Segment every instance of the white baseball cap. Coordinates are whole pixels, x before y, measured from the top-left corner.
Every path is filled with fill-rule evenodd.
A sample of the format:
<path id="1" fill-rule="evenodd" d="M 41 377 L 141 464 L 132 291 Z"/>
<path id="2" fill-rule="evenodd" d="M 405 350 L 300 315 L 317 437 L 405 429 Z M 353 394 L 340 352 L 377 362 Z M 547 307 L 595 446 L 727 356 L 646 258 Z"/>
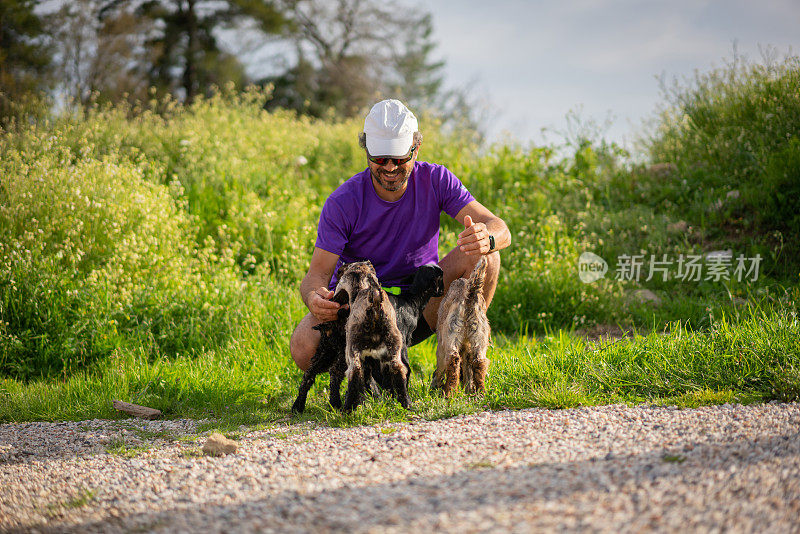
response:
<path id="1" fill-rule="evenodd" d="M 365 119 L 364 130 L 366 137 L 366 143 L 369 154 L 373 156 L 386 156 L 399 157 L 407 154 L 412 146 L 414 133 L 418 130 L 418 121 L 412 112 L 399 100 L 390 99 L 381 101 L 374 105 Z"/>

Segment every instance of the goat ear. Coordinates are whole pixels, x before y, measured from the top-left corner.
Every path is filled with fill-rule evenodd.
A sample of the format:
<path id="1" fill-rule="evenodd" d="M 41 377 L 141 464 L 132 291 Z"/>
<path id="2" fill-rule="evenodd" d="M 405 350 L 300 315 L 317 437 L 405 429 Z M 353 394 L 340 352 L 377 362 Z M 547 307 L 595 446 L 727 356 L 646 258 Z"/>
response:
<path id="1" fill-rule="evenodd" d="M 348 264 L 344 263 L 342 263 L 339 267 L 337 271 L 337 280 L 341 280 L 345 270 Z"/>
<path id="2" fill-rule="evenodd" d="M 419 293 L 425 284 L 424 280 L 427 266 L 423 265 L 418 268 L 415 272 L 407 277 L 410 281 L 408 294 L 409 293 L 413 295 Z"/>
<path id="3" fill-rule="evenodd" d="M 414 275 L 413 283 L 411 284 L 410 293 L 415 294 L 429 291 L 433 292 L 432 296 L 437 297 L 443 295 L 443 271 L 437 264 L 427 264 L 419 268 Z"/>
<path id="4" fill-rule="evenodd" d="M 444 295 L 444 280 L 442 275 L 441 274 L 437 276 L 435 284 L 435 289 L 434 296 L 437 297 Z"/>
<path id="5" fill-rule="evenodd" d="M 397 284 L 403 286 L 407 286 L 410 288 L 412 287 L 416 278 L 418 274 L 419 273 L 415 272 L 413 273 L 408 275 L 401 279 L 399 284 Z"/>
<path id="6" fill-rule="evenodd" d="M 331 300 L 341 305 L 349 304 L 349 295 L 346 289 L 342 288 L 337 288 L 336 292 L 333 296 Z"/>

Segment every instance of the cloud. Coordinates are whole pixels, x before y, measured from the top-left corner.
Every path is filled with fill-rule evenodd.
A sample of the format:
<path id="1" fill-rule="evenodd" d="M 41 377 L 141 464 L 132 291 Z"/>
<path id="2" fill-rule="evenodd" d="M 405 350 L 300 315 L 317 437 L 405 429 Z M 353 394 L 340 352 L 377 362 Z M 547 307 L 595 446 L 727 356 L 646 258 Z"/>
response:
<path id="1" fill-rule="evenodd" d="M 800 23 L 800 3 L 795 0 L 674 0 L 670 1 L 604 0 L 537 1 L 497 0 L 491 3 L 477 0 L 438 0 L 420 6 L 432 12 L 439 56 L 446 60 L 447 84 L 465 85 L 476 79 L 500 113 L 492 128 L 497 131 L 508 129 L 524 138 L 536 134 L 541 126 L 551 125 L 561 129 L 567 111 L 583 103 L 586 116 L 603 121 L 609 110 L 621 121 L 636 122 L 653 111 L 659 98 L 657 75 L 664 74 L 669 78 L 687 76 L 695 69 L 706 70 L 730 57 L 734 41 L 738 41 L 740 52 L 758 60 L 758 44 L 774 44 L 785 52 L 791 44 L 797 49 L 800 42 L 796 29 Z M 615 126 L 613 135 L 620 135 L 621 127 Z"/>

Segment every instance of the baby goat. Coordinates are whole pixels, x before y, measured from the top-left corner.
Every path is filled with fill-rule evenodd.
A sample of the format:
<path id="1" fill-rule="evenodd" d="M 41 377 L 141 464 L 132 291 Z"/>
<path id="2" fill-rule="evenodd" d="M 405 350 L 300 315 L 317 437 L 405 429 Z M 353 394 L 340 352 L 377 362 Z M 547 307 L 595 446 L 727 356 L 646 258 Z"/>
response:
<path id="1" fill-rule="evenodd" d="M 366 382 L 370 377 L 379 372 L 383 382 L 405 409 L 409 408 L 410 402 L 407 387 L 408 371 L 402 360 L 403 337 L 398 329 L 395 310 L 379 283 L 374 268 L 369 261 L 344 264 L 337 285 L 334 298 L 342 294 L 347 295 L 350 310 L 345 329 L 346 335 L 345 357 L 347 368 L 348 385 L 343 410 L 349 412 L 363 402 Z"/>
<path id="2" fill-rule="evenodd" d="M 413 333 L 422 317 L 422 313 L 430 298 L 442 296 L 444 292 L 443 271 L 438 265 L 434 264 L 420 266 L 412 276 L 410 288 L 399 295 L 388 294 L 388 298 L 396 310 L 397 324 L 406 345 L 410 344 Z"/>
<path id="3" fill-rule="evenodd" d="M 489 343 L 490 331 L 483 294 L 483 285 L 486 273 L 487 261 L 485 257 L 481 257 L 468 279 L 460 278 L 453 281 L 438 310 L 437 333 L 438 342 L 437 351 L 437 366 L 433 377 L 432 388 L 443 388 L 445 396 L 449 396 L 461 380 L 466 393 L 483 392 L 485 388 L 485 380 L 489 364 L 486 354 Z"/>
<path id="4" fill-rule="evenodd" d="M 388 294 L 387 297 L 395 309 L 398 328 L 403 338 L 403 344 L 401 352 L 401 360 L 407 371 L 407 382 L 410 377 L 410 364 L 408 356 L 408 348 L 412 341 L 413 334 L 419 322 L 425 320 L 422 313 L 429 300 L 434 297 L 442 296 L 444 286 L 442 269 L 436 263 L 420 266 L 415 273 L 410 276 L 410 287 L 399 295 Z M 371 376 L 382 389 L 389 389 L 388 385 L 376 368 Z"/>
<path id="5" fill-rule="evenodd" d="M 340 385 L 344 378 L 346 367 L 344 354 L 345 344 L 345 330 L 347 310 L 340 308 L 338 320 L 325 322 L 312 327 L 320 332 L 320 342 L 308 368 L 305 372 L 299 388 L 298 396 L 292 406 L 291 410 L 296 413 L 300 413 L 304 411 L 308 393 L 315 381 L 317 375 L 326 372 L 330 372 L 330 404 L 335 408 L 341 408 Z"/>
<path id="6" fill-rule="evenodd" d="M 337 409 L 341 409 L 340 385 L 344 378 L 346 369 L 345 355 L 346 337 L 345 333 L 346 321 L 349 309 L 341 308 L 337 320 L 320 323 L 312 328 L 320 332 L 320 342 L 300 385 L 298 395 L 292 407 L 293 412 L 300 413 L 304 411 L 308 393 L 318 375 L 326 372 L 330 372 L 330 404 Z M 407 349 L 423 310 L 429 299 L 443 295 L 443 272 L 437 264 L 421 266 L 411 277 L 410 287 L 399 296 L 390 294 L 386 295 L 395 308 L 397 325 L 403 339 L 403 345 L 401 351 L 401 360 L 406 370 L 406 390 L 410 371 Z M 370 382 L 370 393 L 374 395 L 379 393 L 377 386 L 391 391 L 391 384 L 381 375 L 379 366 L 369 366 L 370 374 L 364 378 Z M 346 292 L 340 292 L 334 299 L 341 304 L 347 303 L 348 298 Z"/>

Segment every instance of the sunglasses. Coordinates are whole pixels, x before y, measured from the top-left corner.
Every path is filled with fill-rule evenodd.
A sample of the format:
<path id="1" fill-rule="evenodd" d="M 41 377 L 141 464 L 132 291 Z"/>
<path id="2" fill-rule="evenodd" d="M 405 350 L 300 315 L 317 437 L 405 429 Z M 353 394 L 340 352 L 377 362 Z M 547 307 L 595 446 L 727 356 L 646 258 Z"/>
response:
<path id="1" fill-rule="evenodd" d="M 376 164 L 380 166 L 386 165 L 389 161 L 393 162 L 395 166 L 400 166 L 408 162 L 412 159 L 417 148 L 417 146 L 412 147 L 412 148 L 409 156 L 404 158 L 380 157 L 374 157 L 368 154 L 367 153 L 367 157 L 369 161 Z"/>

